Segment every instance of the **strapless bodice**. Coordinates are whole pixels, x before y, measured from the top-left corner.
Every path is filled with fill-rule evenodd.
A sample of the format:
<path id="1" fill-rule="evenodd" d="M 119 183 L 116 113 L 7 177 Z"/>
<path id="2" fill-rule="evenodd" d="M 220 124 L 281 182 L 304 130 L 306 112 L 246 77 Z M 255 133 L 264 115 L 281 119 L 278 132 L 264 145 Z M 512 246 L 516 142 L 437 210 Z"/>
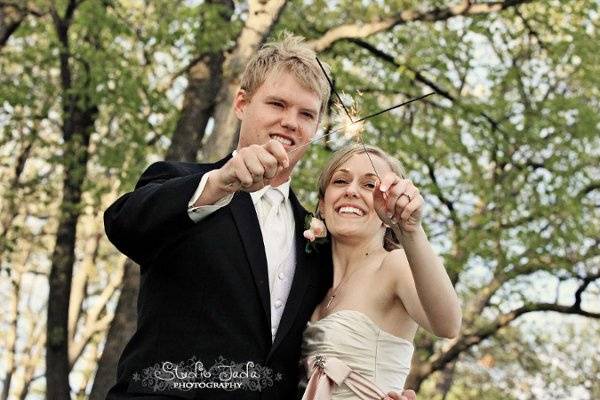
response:
<path id="1" fill-rule="evenodd" d="M 401 392 L 410 369 L 411 359 L 414 348 L 410 341 L 393 335 L 383 330 L 366 315 L 360 312 L 351 310 L 341 310 L 313 323 L 309 322 L 303 336 L 302 354 L 303 358 L 319 354 L 339 359 L 349 367 L 374 383 L 386 393 L 393 390 Z M 356 398 L 347 387 L 341 386 L 334 389 L 332 399 L 339 400 Z"/>

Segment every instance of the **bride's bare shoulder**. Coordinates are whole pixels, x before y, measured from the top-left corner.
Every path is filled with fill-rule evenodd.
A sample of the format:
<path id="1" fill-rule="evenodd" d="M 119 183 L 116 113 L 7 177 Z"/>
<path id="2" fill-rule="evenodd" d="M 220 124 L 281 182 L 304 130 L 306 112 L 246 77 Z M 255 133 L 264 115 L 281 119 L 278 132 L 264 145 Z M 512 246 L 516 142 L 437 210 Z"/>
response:
<path id="1" fill-rule="evenodd" d="M 400 248 L 389 251 L 383 259 L 380 271 L 386 281 L 391 283 L 394 287 L 400 281 L 405 280 L 411 273 L 410 266 L 404 250 Z"/>
<path id="2" fill-rule="evenodd" d="M 395 270 L 399 269 L 408 268 L 409 266 L 405 251 L 401 248 L 400 248 L 387 252 L 382 262 L 382 268 L 389 270 L 390 269 Z"/>

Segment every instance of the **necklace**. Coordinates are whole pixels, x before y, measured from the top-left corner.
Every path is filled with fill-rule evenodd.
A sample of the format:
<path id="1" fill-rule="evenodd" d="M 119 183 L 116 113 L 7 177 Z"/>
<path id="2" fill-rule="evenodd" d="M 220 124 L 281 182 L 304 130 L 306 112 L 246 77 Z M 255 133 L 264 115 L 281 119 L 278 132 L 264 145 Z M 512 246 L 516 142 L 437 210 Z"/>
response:
<path id="1" fill-rule="evenodd" d="M 328 310 L 331 305 L 333 301 L 336 297 L 338 292 L 343 285 L 343 284 L 347 282 L 352 275 L 358 270 L 362 268 L 356 268 L 356 269 L 346 276 L 332 291 L 332 293 L 325 307 L 325 310 Z"/>
<path id="2" fill-rule="evenodd" d="M 336 297 L 335 293 L 333 294 L 332 294 L 327 303 L 325 307 L 325 310 L 328 310 L 332 302 L 335 298 Z"/>

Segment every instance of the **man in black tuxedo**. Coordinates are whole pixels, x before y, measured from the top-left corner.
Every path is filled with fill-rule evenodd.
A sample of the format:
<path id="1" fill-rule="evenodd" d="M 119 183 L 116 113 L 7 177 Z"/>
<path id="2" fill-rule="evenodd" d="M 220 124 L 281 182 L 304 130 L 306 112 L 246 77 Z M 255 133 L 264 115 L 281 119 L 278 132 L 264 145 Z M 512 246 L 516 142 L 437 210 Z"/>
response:
<path id="1" fill-rule="evenodd" d="M 119 362 L 117 383 L 109 392 L 108 399 L 291 399 L 296 398 L 302 333 L 314 309 L 331 285 L 331 257 L 328 249 L 307 254 L 302 233 L 307 213 L 289 187 L 290 174 L 307 147 L 302 147 L 315 135 L 319 121 L 329 97 L 329 87 L 316 62 L 315 55 L 298 37 L 287 37 L 280 42 L 267 45 L 258 52 L 246 68 L 233 107 L 241 122 L 237 151 L 214 164 L 157 162 L 145 171 L 133 191 L 122 196 L 106 210 L 104 218 L 107 235 L 117 248 L 140 265 L 141 275 L 136 332 L 126 347 Z"/>

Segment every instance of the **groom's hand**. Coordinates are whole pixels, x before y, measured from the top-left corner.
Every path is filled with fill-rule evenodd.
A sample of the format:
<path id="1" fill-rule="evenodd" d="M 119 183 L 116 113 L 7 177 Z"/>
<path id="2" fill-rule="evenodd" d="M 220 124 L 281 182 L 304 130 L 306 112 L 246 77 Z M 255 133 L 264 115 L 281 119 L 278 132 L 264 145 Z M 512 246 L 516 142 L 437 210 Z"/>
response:
<path id="1" fill-rule="evenodd" d="M 232 158 L 221 168 L 207 172 L 208 180 L 201 195 L 193 205 L 197 207 L 213 204 L 226 196 L 239 190 L 251 192 L 258 190 L 270 184 L 270 180 L 283 170 L 289 167 L 289 161 L 287 153 L 281 143 L 273 140 L 263 145 L 251 145 L 238 150 Z"/>
<path id="2" fill-rule="evenodd" d="M 259 145 L 255 144 L 239 149 L 234 156 L 222 167 L 216 171 L 215 176 L 217 185 L 228 193 L 232 193 L 239 190 L 250 192 L 254 192 L 270 184 L 271 179 L 275 177 L 281 171 L 289 166 L 289 161 L 287 153 L 281 142 L 272 140 L 263 145 Z"/>
<path id="3" fill-rule="evenodd" d="M 412 390 L 408 389 L 410 390 L 404 390 L 401 395 L 396 392 L 392 392 L 388 393 L 388 398 L 385 399 L 388 400 L 416 400 L 416 393 Z"/>

